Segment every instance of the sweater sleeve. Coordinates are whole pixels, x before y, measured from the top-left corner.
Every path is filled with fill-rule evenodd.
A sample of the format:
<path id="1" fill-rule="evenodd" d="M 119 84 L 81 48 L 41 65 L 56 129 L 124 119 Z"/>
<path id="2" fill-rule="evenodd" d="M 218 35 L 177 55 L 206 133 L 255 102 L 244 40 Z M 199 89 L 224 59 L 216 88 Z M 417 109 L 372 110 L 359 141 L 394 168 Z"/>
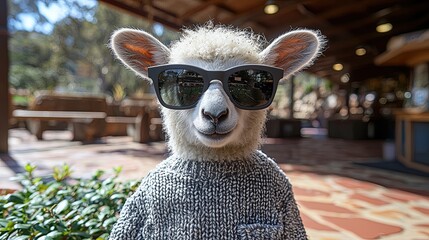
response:
<path id="1" fill-rule="evenodd" d="M 283 208 L 283 219 L 284 231 L 282 239 L 293 240 L 308 240 L 304 226 L 301 219 L 298 207 L 293 194 L 292 187 L 288 180 L 286 178 L 286 185 L 285 194 L 282 200 L 281 200 Z"/>
<path id="2" fill-rule="evenodd" d="M 142 230 L 146 217 L 146 210 L 144 206 L 145 198 L 143 183 L 138 189 L 132 196 L 127 199 L 121 211 L 119 219 L 114 226 L 110 235 L 109 240 L 127 240 L 132 239 L 139 240 L 143 239 L 142 235 Z"/>

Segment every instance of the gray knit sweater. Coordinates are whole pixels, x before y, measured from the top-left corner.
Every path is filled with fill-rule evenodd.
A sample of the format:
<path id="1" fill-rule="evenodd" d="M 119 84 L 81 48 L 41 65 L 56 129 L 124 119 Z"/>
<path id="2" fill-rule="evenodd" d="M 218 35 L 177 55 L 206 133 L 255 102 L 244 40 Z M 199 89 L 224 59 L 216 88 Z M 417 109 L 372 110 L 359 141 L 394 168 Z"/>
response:
<path id="1" fill-rule="evenodd" d="M 142 239 L 159 240 L 261 240 L 307 239 L 306 235 L 292 191 L 291 186 L 286 176 L 276 164 L 262 152 L 256 152 L 249 159 L 232 161 L 214 162 L 179 159 L 172 157 L 165 160 L 143 180 L 140 187 L 126 202 L 121 212 L 120 219 L 115 225 L 110 237 L 111 240 L 138 240 Z"/>

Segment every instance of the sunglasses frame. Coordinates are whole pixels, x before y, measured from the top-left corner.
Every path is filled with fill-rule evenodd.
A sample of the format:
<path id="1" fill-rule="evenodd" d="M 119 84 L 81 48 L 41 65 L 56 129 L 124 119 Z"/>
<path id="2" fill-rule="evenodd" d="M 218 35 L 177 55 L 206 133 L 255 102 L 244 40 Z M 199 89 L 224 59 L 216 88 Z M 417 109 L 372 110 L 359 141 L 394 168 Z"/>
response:
<path id="1" fill-rule="evenodd" d="M 200 98 L 208 90 L 211 81 L 218 80 L 222 82 L 223 88 L 232 103 L 237 107 L 244 110 L 260 110 L 269 106 L 273 100 L 277 89 L 278 83 L 283 77 L 283 69 L 266 65 L 258 64 L 248 64 L 236 66 L 222 71 L 215 71 L 207 70 L 194 66 L 183 64 L 165 64 L 149 67 L 148 70 L 148 77 L 153 81 L 157 97 L 162 106 L 171 109 L 179 110 L 190 109 L 197 105 L 198 101 L 191 105 L 187 106 L 173 106 L 165 103 L 161 97 L 158 78 L 161 73 L 170 69 L 183 69 L 192 71 L 200 74 L 203 78 L 203 89 Z M 273 93 L 267 103 L 262 105 L 253 107 L 241 106 L 233 97 L 229 89 L 228 78 L 232 74 L 243 70 L 258 70 L 265 71 L 271 74 L 273 78 Z"/>

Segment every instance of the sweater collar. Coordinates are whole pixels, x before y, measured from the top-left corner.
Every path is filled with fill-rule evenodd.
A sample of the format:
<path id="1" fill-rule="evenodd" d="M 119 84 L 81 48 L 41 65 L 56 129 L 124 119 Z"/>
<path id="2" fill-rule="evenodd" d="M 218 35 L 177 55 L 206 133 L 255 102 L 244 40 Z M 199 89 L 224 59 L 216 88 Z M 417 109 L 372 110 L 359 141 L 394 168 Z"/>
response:
<path id="1" fill-rule="evenodd" d="M 207 160 L 193 159 L 186 159 L 173 155 L 167 159 L 163 161 L 160 167 L 166 171 L 170 171 L 181 174 L 181 175 L 196 178 L 214 178 L 225 177 L 229 175 L 234 175 L 238 173 L 246 174 L 247 173 L 252 172 L 256 165 L 259 165 L 267 161 L 267 156 L 263 153 L 259 151 L 255 151 L 246 158 L 236 159 L 228 159 L 212 161 Z"/>

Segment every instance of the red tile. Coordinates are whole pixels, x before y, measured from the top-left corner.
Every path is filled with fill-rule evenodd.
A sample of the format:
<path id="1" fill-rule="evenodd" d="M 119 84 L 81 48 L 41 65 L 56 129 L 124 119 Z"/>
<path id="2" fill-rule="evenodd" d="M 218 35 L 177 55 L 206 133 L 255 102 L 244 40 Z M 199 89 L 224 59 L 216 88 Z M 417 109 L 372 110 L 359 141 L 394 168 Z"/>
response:
<path id="1" fill-rule="evenodd" d="M 429 236 L 429 232 L 419 232 L 424 234 L 428 236 Z"/>
<path id="2" fill-rule="evenodd" d="M 429 188 L 428 190 L 422 189 L 412 189 L 412 185 L 407 185 L 409 186 L 401 187 L 397 187 L 396 189 L 411 193 L 421 196 L 424 199 L 428 201 L 429 201 Z"/>
<path id="3" fill-rule="evenodd" d="M 366 219 L 360 218 L 350 218 L 328 217 L 323 217 L 330 222 L 348 231 L 352 232 L 357 235 L 361 238 L 366 239 L 376 239 L 383 236 L 386 236 L 401 232 L 404 230 L 400 227 L 394 226 L 372 221 Z"/>
<path id="4" fill-rule="evenodd" d="M 384 219 L 401 219 L 403 220 L 405 218 L 412 218 L 408 213 L 407 215 L 406 211 L 402 211 L 399 209 L 397 210 L 385 210 L 373 211 L 373 214 L 377 215 L 383 218 Z"/>
<path id="5" fill-rule="evenodd" d="M 415 207 L 413 208 L 424 214 L 429 216 L 429 209 L 427 208 L 419 207 Z"/>
<path id="6" fill-rule="evenodd" d="M 307 228 L 314 229 L 314 230 L 327 231 L 335 232 L 337 231 L 333 229 L 314 220 L 305 214 L 301 212 L 301 216 L 303 223 L 306 229 Z"/>
<path id="7" fill-rule="evenodd" d="M 383 195 L 389 198 L 397 200 L 402 202 L 406 202 L 419 200 L 424 199 L 422 196 L 417 195 L 403 191 L 395 190 L 390 190 L 389 192 L 383 193 Z"/>
<path id="8" fill-rule="evenodd" d="M 426 228 L 429 229 L 429 224 L 419 224 L 415 226 Z"/>
<path id="9" fill-rule="evenodd" d="M 0 195 L 5 195 L 13 193 L 17 190 L 16 189 L 2 188 L 0 188 Z"/>
<path id="10" fill-rule="evenodd" d="M 354 212 L 348 209 L 335 205 L 331 203 L 325 203 L 306 201 L 298 201 L 298 204 L 302 205 L 310 209 L 315 210 L 327 212 L 342 213 L 354 213 Z"/>
<path id="11" fill-rule="evenodd" d="M 344 187 L 351 189 L 356 189 L 371 190 L 375 189 L 377 186 L 374 184 L 373 184 L 366 182 L 355 180 L 347 178 L 341 178 L 334 181 L 338 182 L 336 183 Z"/>
<path id="12" fill-rule="evenodd" d="M 298 187 L 293 187 L 293 191 L 296 196 L 330 196 L 330 194 L 326 192 L 312 189 L 306 189 Z"/>
<path id="13" fill-rule="evenodd" d="M 375 198 L 369 197 L 362 194 L 354 194 L 349 197 L 352 199 L 354 199 L 362 201 L 369 203 L 373 205 L 380 206 L 388 204 L 388 202 Z"/>

